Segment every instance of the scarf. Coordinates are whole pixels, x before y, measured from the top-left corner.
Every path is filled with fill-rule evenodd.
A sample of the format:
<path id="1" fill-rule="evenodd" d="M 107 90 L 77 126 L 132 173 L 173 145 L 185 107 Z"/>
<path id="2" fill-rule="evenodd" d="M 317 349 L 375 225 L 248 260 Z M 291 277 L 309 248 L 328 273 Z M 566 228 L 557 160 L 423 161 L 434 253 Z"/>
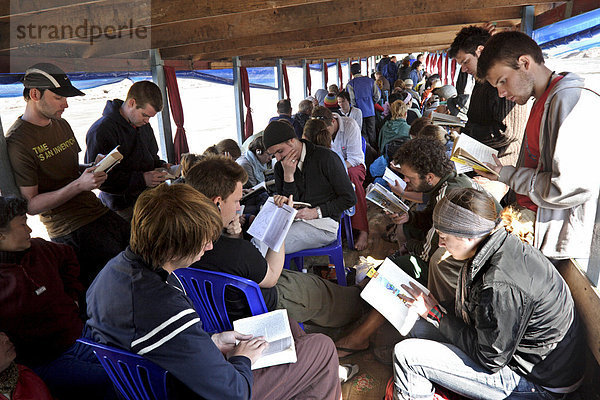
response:
<path id="1" fill-rule="evenodd" d="M 18 369 L 16 363 L 13 361 L 4 371 L 0 372 L 0 393 L 7 393 L 11 394 L 14 390 L 16 388 L 19 376 Z"/>
<path id="2" fill-rule="evenodd" d="M 256 156 L 252 151 L 247 151 L 245 154 L 246 159 L 248 160 L 250 165 L 252 169 L 252 172 L 255 178 L 259 183 L 265 181 L 264 172 L 267 168 L 266 165 L 261 163 Z"/>

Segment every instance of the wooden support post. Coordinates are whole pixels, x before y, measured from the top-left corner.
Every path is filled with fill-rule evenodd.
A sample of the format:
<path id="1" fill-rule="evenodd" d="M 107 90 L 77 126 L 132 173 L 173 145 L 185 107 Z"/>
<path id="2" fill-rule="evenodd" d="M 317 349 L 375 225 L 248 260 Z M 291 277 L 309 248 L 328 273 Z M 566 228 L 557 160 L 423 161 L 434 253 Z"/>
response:
<path id="1" fill-rule="evenodd" d="M 351 69 L 351 65 L 352 61 L 351 58 L 348 58 L 347 60 L 348 66 L 347 64 L 348 76 L 349 78 L 347 79 L 351 80 L 352 78 Z"/>
<path id="2" fill-rule="evenodd" d="M 304 97 L 305 99 L 308 95 L 307 80 L 307 68 L 309 68 L 309 64 L 308 64 L 306 59 L 303 59 L 302 62 L 303 82 L 303 89 Z"/>
<path id="3" fill-rule="evenodd" d="M 285 91 L 283 77 L 283 62 L 281 58 L 278 58 L 276 61 L 277 84 L 278 90 L 278 96 L 279 100 L 284 99 L 285 95 Z"/>
<path id="4" fill-rule="evenodd" d="M 323 87 L 326 91 L 327 89 L 327 87 L 326 74 L 325 70 L 327 69 L 327 64 L 324 59 L 321 60 L 322 72 L 322 77 Z"/>
<path id="5" fill-rule="evenodd" d="M 2 126 L 1 119 L 0 120 L 0 194 L 3 196 L 21 196 L 20 192 L 16 185 L 11 165 L 8 158 L 7 145 Z"/>
<path id="6" fill-rule="evenodd" d="M 157 114 L 160 137 L 161 149 L 162 158 L 166 160 L 170 163 L 174 163 L 175 159 L 174 144 L 172 135 L 171 122 L 164 70 L 164 64 L 157 48 L 150 50 L 151 65 L 152 81 L 160 88 L 163 99 L 163 108 L 161 112 Z"/>
<path id="7" fill-rule="evenodd" d="M 241 147 L 244 140 L 244 118 L 243 105 L 242 90 L 240 72 L 240 68 L 241 64 L 240 59 L 238 56 L 232 58 L 233 66 L 233 78 L 234 90 L 235 108 L 238 142 Z"/>
<path id="8" fill-rule="evenodd" d="M 338 65 L 339 59 L 336 59 L 335 62 L 335 72 L 336 80 L 335 82 L 338 86 L 342 79 L 343 78 L 339 76 L 339 70 Z"/>
<path id="9" fill-rule="evenodd" d="M 534 6 L 522 6 L 521 25 L 521 31 L 531 37 L 533 30 L 535 16 L 534 12 L 535 8 Z"/>
<path id="10" fill-rule="evenodd" d="M 595 224 L 592 239 L 590 251 L 590 256 L 587 268 L 586 269 L 586 274 L 589 279 L 597 288 L 600 280 L 600 198 L 597 203 L 597 208 Z"/>

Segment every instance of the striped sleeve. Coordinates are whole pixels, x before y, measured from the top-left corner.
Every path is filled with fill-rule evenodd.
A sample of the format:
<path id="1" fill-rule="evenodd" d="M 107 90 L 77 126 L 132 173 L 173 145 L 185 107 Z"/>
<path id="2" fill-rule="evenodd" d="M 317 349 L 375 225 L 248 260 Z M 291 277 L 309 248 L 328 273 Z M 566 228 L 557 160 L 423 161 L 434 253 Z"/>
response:
<path id="1" fill-rule="evenodd" d="M 132 342 L 131 347 L 132 351 L 140 355 L 143 355 L 158 348 L 166 343 L 188 328 L 200 322 L 200 320 L 194 309 L 189 308 L 183 310 L 169 318 L 157 326 L 148 333 Z"/>

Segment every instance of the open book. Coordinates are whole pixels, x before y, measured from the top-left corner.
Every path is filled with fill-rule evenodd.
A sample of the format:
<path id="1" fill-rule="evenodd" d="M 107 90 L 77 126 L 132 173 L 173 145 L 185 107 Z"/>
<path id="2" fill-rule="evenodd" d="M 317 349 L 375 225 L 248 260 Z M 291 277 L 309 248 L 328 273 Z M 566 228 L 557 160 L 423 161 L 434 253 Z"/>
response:
<path id="1" fill-rule="evenodd" d="M 178 164 L 177 165 L 173 165 L 169 168 L 161 168 L 167 173 L 166 175 L 166 179 L 176 179 L 181 176 L 181 166 L 182 165 Z"/>
<path id="2" fill-rule="evenodd" d="M 453 115 L 436 112 L 434 111 L 432 114 L 432 121 L 434 125 L 455 126 L 464 127 L 467 121 L 464 121 L 458 117 Z"/>
<path id="3" fill-rule="evenodd" d="M 263 242 L 272 249 L 278 253 L 283 243 L 296 214 L 297 210 L 285 204 L 281 207 L 276 206 L 271 196 L 264 205 L 254 220 L 247 232 L 257 239 Z"/>
<path id="4" fill-rule="evenodd" d="M 123 159 L 123 155 L 118 151 L 119 146 L 117 146 L 101 160 L 95 166 L 94 172 L 105 172 L 107 173 L 116 165 Z"/>
<path id="5" fill-rule="evenodd" d="M 249 201 L 262 193 L 266 193 L 267 192 L 266 185 L 265 181 L 261 182 L 249 189 L 245 189 L 242 198 L 240 199 L 240 203 L 243 204 L 247 203 Z"/>
<path id="6" fill-rule="evenodd" d="M 492 155 L 497 155 L 498 151 L 490 147 L 485 145 L 465 134 L 460 134 L 454 143 L 451 155 L 451 160 L 461 164 L 467 165 L 473 169 L 492 173 L 499 176 L 497 172 L 489 168 L 485 163 L 489 163 L 495 166 L 495 162 Z"/>
<path id="7" fill-rule="evenodd" d="M 366 195 L 366 199 L 372 202 L 388 212 L 393 213 L 400 214 L 408 212 L 409 206 L 400 200 L 395 194 L 388 190 L 378 183 L 373 183 L 368 189 Z"/>
<path id="8" fill-rule="evenodd" d="M 395 186 L 397 181 L 403 191 L 406 187 L 406 183 L 404 180 L 388 167 L 386 167 L 384 174 L 382 177 L 390 186 Z"/>
<path id="9" fill-rule="evenodd" d="M 402 288 L 402 284 L 409 286 L 411 281 L 425 293 L 430 293 L 426 288 L 411 277 L 390 260 L 386 258 L 377 271 L 371 269 L 367 275 L 372 278 L 361 293 L 361 297 L 383 315 L 403 336 L 407 335 L 419 317 L 420 316 L 397 295 L 402 294 L 410 297 L 406 291 Z"/>
<path id="10" fill-rule="evenodd" d="M 251 367 L 252 370 L 287 363 L 295 363 L 297 358 L 294 340 L 290 328 L 287 312 L 285 309 L 278 310 L 237 320 L 233 322 L 233 327 L 235 331 L 245 334 L 251 334 L 255 337 L 262 335 L 269 344 L 261 356 Z"/>

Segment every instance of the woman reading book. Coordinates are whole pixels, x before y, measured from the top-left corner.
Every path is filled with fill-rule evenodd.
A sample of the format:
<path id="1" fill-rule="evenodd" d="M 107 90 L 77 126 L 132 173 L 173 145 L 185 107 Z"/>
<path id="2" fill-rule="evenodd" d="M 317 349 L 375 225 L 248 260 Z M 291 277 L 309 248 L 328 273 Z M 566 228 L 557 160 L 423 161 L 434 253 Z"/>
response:
<path id="1" fill-rule="evenodd" d="M 455 304 L 440 305 L 437 300 L 414 287 L 404 287 L 413 297 L 402 297 L 412 305 L 423 319 L 416 322 L 410 334 L 413 338 L 397 343 L 394 352 L 394 372 L 396 396 L 400 399 L 432 399 L 435 392 L 434 383 L 470 398 L 501 399 L 509 397 L 535 399 L 563 398 L 564 394 L 574 391 L 582 381 L 583 369 L 583 334 L 568 286 L 550 262 L 543 254 L 508 231 L 498 219 L 493 199 L 485 193 L 471 189 L 457 189 L 438 202 L 433 212 L 433 224 L 439 236 L 439 243 L 456 259 L 465 261 L 459 275 Z"/>

